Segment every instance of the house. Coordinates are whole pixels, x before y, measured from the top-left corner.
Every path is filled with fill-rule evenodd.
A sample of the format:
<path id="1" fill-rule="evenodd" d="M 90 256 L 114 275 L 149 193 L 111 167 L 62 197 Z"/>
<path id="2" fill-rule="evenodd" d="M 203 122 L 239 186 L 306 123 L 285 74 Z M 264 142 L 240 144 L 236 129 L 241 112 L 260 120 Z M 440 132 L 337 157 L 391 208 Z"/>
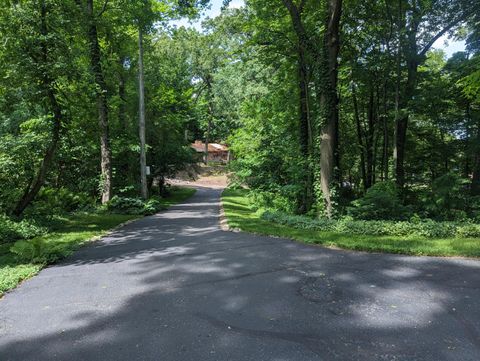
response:
<path id="1" fill-rule="evenodd" d="M 217 143 L 208 143 L 208 157 L 207 162 L 217 162 L 228 163 L 230 159 L 230 153 L 228 148 L 226 145 Z M 195 150 L 199 157 L 199 161 L 201 158 L 204 162 L 205 152 L 205 143 L 199 140 L 198 140 L 191 144 L 191 148 Z"/>

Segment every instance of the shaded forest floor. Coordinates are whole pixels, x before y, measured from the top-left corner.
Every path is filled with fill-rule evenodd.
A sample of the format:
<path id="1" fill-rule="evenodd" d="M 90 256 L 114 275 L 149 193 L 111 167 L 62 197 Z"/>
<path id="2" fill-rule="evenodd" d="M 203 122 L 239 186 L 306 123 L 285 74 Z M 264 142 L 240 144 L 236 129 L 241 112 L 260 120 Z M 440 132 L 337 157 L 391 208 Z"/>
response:
<path id="1" fill-rule="evenodd" d="M 427 238 L 415 236 L 400 237 L 396 236 L 357 235 L 301 229 L 264 220 L 259 213 L 253 210 L 248 199 L 248 191 L 244 189 L 226 189 L 222 195 L 222 202 L 229 227 L 263 235 L 269 235 L 293 239 L 299 241 L 312 244 L 317 244 L 329 247 L 338 247 L 346 249 L 363 251 L 393 253 L 412 255 L 450 256 L 480 257 L 480 239 L 474 238 Z"/>

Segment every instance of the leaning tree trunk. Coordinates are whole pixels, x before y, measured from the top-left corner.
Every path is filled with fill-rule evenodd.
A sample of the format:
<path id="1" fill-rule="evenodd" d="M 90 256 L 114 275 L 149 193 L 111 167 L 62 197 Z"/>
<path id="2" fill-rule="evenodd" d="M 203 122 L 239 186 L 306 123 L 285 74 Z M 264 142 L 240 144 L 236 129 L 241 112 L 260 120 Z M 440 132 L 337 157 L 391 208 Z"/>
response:
<path id="1" fill-rule="evenodd" d="M 53 115 L 53 124 L 51 140 L 40 165 L 40 167 L 34 179 L 25 190 L 21 198 L 17 203 L 13 212 L 14 216 L 21 216 L 24 211 L 28 206 L 34 200 L 44 183 L 48 172 L 52 164 L 54 155 L 59 143 L 61 126 L 63 118 L 61 108 L 57 100 L 54 90 L 54 82 L 47 69 L 43 73 L 40 82 L 46 97 L 46 102 L 47 106 L 51 111 Z M 49 50 L 47 42 L 48 30 L 46 19 L 47 13 L 47 8 L 44 0 L 42 0 L 40 4 L 41 27 L 40 31 L 42 35 L 41 44 L 42 51 L 41 56 L 41 61 L 43 66 L 48 67 Z"/>
<path id="2" fill-rule="evenodd" d="M 111 199 L 112 193 L 112 160 L 109 136 L 108 109 L 107 94 L 107 87 L 101 63 L 101 52 L 98 38 L 98 34 L 94 11 L 93 0 L 87 0 L 86 10 L 89 22 L 88 29 L 88 39 L 90 50 L 90 65 L 95 81 L 97 109 L 100 132 L 101 164 L 102 194 L 102 203 L 106 203 Z"/>
<path id="3" fill-rule="evenodd" d="M 326 31 L 324 41 L 323 57 L 328 69 L 328 75 L 323 81 L 325 85 L 322 94 L 322 106 L 324 114 L 325 123 L 321 130 L 320 139 L 320 174 L 321 188 L 324 199 L 327 218 L 333 215 L 333 203 L 331 195 L 331 184 L 334 179 L 338 177 L 339 158 L 338 143 L 338 128 L 339 118 L 337 86 L 338 76 L 338 58 L 340 47 L 339 39 L 340 31 L 340 24 L 342 5 L 342 0 L 328 0 L 328 15 Z M 337 171 L 337 176 L 333 173 Z"/>

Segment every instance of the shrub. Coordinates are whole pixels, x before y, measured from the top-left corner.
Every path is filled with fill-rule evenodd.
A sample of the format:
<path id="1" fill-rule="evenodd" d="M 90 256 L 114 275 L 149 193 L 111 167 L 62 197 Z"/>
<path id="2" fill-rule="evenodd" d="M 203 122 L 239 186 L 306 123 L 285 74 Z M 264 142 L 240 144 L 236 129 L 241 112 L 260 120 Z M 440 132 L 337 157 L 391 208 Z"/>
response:
<path id="1" fill-rule="evenodd" d="M 146 201 L 138 198 L 132 198 L 115 196 L 107 203 L 106 208 L 109 212 L 114 213 L 127 214 L 150 215 L 156 213 L 164 208 L 160 201 L 156 198 L 152 198 Z"/>
<path id="2" fill-rule="evenodd" d="M 403 237 L 412 236 L 418 236 L 428 238 L 472 237 L 480 237 L 480 225 L 469 223 L 439 222 L 427 219 L 423 220 L 414 219 L 413 221 L 362 220 L 355 220 L 351 217 L 345 217 L 337 220 L 324 218 L 318 219 L 312 219 L 305 216 L 296 216 L 274 211 L 267 211 L 262 214 L 262 219 L 289 226 L 301 229 L 340 233 L 347 234 L 384 236 L 399 236 Z"/>
<path id="3" fill-rule="evenodd" d="M 71 212 L 86 208 L 93 205 L 93 199 L 84 193 L 74 193 L 65 188 L 43 188 L 33 203 L 31 207 L 27 208 L 25 214 L 30 217 L 40 218 L 44 218 L 46 214 L 50 215 L 59 214 L 63 214 L 66 212 Z"/>
<path id="4" fill-rule="evenodd" d="M 387 181 L 385 182 L 379 182 L 369 188 L 364 197 L 357 200 L 353 201 L 348 209 L 348 213 L 357 219 L 370 220 L 377 220 L 386 219 L 395 220 L 404 219 L 408 213 L 408 209 L 401 203 L 398 190 L 394 182 Z"/>
<path id="5" fill-rule="evenodd" d="M 469 184 L 469 180 L 461 177 L 453 172 L 449 172 L 435 179 L 432 184 L 432 190 L 431 197 L 427 204 L 427 209 L 434 217 L 451 220 L 464 220 L 468 217 L 465 211 L 467 209 L 468 199 L 467 185 Z"/>
<path id="6" fill-rule="evenodd" d="M 0 243 L 7 243 L 22 239 L 29 239 L 46 233 L 47 229 L 41 226 L 34 222 L 25 219 L 20 221 L 15 221 L 11 219 L 5 215 L 0 215 Z"/>
<path id="7" fill-rule="evenodd" d="M 254 209 L 269 208 L 288 213 L 295 213 L 297 210 L 296 200 L 300 191 L 300 187 L 293 185 L 285 185 L 280 187 L 274 187 L 270 190 L 253 190 L 249 192 L 249 199 Z"/>
<path id="8" fill-rule="evenodd" d="M 480 224 L 466 224 L 457 228 L 457 235 L 460 237 L 468 237 L 475 238 L 480 237 Z"/>
<path id="9" fill-rule="evenodd" d="M 65 247 L 60 244 L 47 244 L 44 240 L 36 238 L 38 239 L 16 241 L 11 248 L 10 246 L 10 252 L 14 254 L 18 262 L 25 263 L 46 264 L 51 263 L 65 257 L 70 253 Z"/>

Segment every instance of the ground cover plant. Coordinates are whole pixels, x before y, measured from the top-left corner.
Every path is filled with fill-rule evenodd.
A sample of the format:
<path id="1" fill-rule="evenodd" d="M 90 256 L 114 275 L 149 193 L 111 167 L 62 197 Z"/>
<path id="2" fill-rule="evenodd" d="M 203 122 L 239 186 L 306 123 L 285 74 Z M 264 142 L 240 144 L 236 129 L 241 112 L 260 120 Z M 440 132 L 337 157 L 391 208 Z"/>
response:
<path id="1" fill-rule="evenodd" d="M 229 227 L 240 229 L 244 231 L 293 239 L 307 243 L 338 247 L 355 250 L 408 254 L 412 255 L 455 256 L 480 257 L 480 236 L 478 232 L 478 225 L 472 225 L 472 232 L 469 224 L 456 227 L 465 227 L 468 231 L 457 230 L 457 233 L 439 234 L 435 233 L 435 226 L 429 225 L 415 230 L 415 223 L 404 222 L 401 226 L 389 230 L 387 225 L 377 221 L 329 220 L 314 220 L 310 218 L 290 216 L 280 213 L 274 213 L 256 208 L 249 197 L 249 191 L 245 189 L 226 189 L 221 196 Z"/>

